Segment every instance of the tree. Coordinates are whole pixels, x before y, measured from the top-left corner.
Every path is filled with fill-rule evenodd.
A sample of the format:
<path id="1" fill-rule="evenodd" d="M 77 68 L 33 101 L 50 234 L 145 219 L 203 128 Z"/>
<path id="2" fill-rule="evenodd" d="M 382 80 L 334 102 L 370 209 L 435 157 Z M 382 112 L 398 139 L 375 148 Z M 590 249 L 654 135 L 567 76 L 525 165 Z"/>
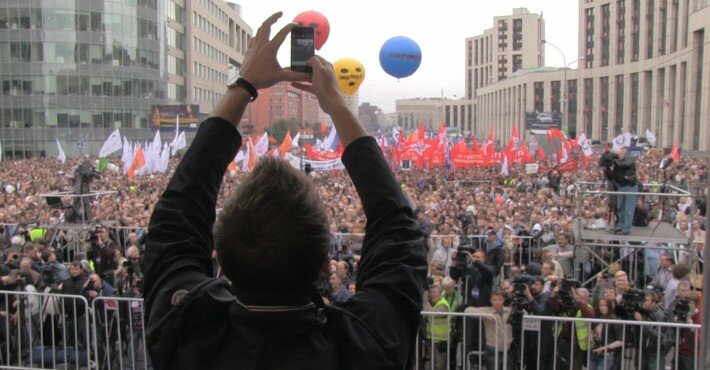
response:
<path id="1" fill-rule="evenodd" d="M 292 118 L 287 121 L 283 119 L 279 120 L 271 125 L 271 130 L 270 135 L 277 139 L 278 143 L 284 142 L 283 141 L 287 132 L 290 131 L 293 137 L 299 130 L 300 125 L 298 121 Z"/>

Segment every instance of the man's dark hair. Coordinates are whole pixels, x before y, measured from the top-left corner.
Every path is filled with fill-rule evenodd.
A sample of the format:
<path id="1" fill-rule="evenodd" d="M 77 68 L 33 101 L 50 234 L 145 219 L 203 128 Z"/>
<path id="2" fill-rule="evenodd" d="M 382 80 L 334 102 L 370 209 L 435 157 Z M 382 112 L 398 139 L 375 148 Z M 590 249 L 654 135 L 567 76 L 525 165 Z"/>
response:
<path id="1" fill-rule="evenodd" d="M 672 274 L 674 278 L 678 279 L 682 279 L 688 275 L 691 271 L 691 269 L 689 265 L 684 263 L 676 264 L 673 268 Z"/>
<path id="2" fill-rule="evenodd" d="M 214 227 L 214 238 L 218 259 L 226 277 L 233 282 L 236 290 L 241 288 L 256 289 L 268 288 L 283 293 L 302 293 L 316 279 L 326 260 L 329 241 L 328 221 L 325 207 L 315 186 L 305 174 L 291 167 L 289 163 L 278 158 L 263 158 L 255 168 L 252 174 L 244 180 L 235 193 L 225 204 Z"/>

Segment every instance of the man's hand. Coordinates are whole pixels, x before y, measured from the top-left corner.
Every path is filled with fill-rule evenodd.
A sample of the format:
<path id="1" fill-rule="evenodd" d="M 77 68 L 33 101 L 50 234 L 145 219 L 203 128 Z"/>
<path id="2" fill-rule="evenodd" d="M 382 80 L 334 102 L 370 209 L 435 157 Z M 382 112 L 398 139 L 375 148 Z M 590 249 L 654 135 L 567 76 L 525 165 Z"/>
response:
<path id="1" fill-rule="evenodd" d="M 311 67 L 313 72 L 311 82 L 311 84 L 293 83 L 294 87 L 310 92 L 316 95 L 322 110 L 329 114 L 340 105 L 345 104 L 340 94 L 332 64 L 320 56 L 314 56 L 306 62 Z"/>
<path id="2" fill-rule="evenodd" d="M 638 321 L 644 321 L 643 315 L 641 313 L 637 312 L 635 312 L 634 315 L 634 319 Z"/>
<path id="3" fill-rule="evenodd" d="M 278 50 L 283 43 L 287 35 L 297 24 L 291 23 L 282 28 L 271 40 L 270 38 L 271 28 L 282 15 L 282 12 L 277 12 L 266 19 L 258 30 L 255 36 L 250 40 L 243 65 L 240 71 L 240 76 L 250 83 L 257 89 L 268 88 L 281 81 L 306 81 L 310 79 L 309 75 L 305 73 L 292 71 L 281 67 L 276 57 Z"/>

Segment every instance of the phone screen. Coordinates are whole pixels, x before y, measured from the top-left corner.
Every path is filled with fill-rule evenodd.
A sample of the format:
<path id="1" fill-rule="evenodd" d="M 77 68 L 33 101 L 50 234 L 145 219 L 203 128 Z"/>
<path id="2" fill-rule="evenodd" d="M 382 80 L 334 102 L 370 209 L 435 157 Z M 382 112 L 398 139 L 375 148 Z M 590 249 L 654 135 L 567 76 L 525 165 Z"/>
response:
<path id="1" fill-rule="evenodd" d="M 311 72 L 311 67 L 306 64 L 307 60 L 314 55 L 315 39 L 315 35 L 314 28 L 310 27 L 294 27 L 291 32 L 291 69 L 296 71 L 305 72 Z"/>

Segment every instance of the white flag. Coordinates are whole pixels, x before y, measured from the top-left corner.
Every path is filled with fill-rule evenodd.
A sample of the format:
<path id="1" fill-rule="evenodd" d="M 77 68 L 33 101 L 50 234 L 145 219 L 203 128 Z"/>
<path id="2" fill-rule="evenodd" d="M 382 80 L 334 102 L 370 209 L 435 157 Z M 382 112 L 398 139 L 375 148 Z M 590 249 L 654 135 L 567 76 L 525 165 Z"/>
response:
<path id="1" fill-rule="evenodd" d="M 507 156 L 504 156 L 504 161 L 501 170 L 501 174 L 507 176 L 509 176 L 509 167 L 508 160 Z"/>
<path id="2" fill-rule="evenodd" d="M 300 133 L 299 131 L 292 139 L 292 147 L 294 148 L 299 147 Z"/>
<path id="3" fill-rule="evenodd" d="M 123 172 L 124 176 L 127 173 L 128 169 L 132 163 L 133 155 L 132 146 L 128 140 L 124 135 L 123 142 L 123 150 L 122 152 L 121 161 L 123 165 Z"/>
<path id="4" fill-rule="evenodd" d="M 254 146 L 254 150 L 257 156 L 260 157 L 264 156 L 267 153 L 269 144 L 268 140 L 268 136 L 266 132 L 264 132 L 264 133 L 257 143 Z"/>
<path id="5" fill-rule="evenodd" d="M 179 135 L 176 142 L 175 141 L 173 146 L 173 144 L 171 144 L 172 150 L 171 149 L 172 155 L 174 155 L 181 149 L 185 148 L 186 146 L 186 140 L 185 133 L 184 131 L 179 133 Z"/>
<path id="6" fill-rule="evenodd" d="M 245 156 L 245 154 L 243 150 L 239 150 L 237 154 L 234 159 L 235 164 L 236 163 L 238 163 L 243 160 L 244 160 Z"/>
<path id="7" fill-rule="evenodd" d="M 591 145 L 591 141 L 587 138 L 585 133 L 583 133 L 577 138 L 577 142 L 584 154 L 584 155 L 588 157 L 593 155 L 593 151 Z"/>
<path id="8" fill-rule="evenodd" d="M 627 132 L 614 138 L 612 141 L 613 148 L 627 147 L 631 145 L 631 138 L 632 138 L 631 134 Z"/>
<path id="9" fill-rule="evenodd" d="M 114 131 L 113 131 L 101 148 L 99 155 L 100 158 L 104 158 L 118 150 L 122 149 L 122 142 L 120 133 L 118 128 Z"/>
<path id="10" fill-rule="evenodd" d="M 60 143 L 58 139 L 56 139 L 57 148 L 58 150 L 58 154 L 57 158 L 61 163 L 65 163 L 66 161 L 66 156 Z"/>
<path id="11" fill-rule="evenodd" d="M 656 135 L 648 129 L 646 131 L 646 137 L 648 141 L 651 146 L 655 146 L 657 139 Z"/>
<path id="12" fill-rule="evenodd" d="M 169 162 L 170 150 L 170 149 L 167 143 L 165 143 L 165 144 L 159 158 L 159 165 L 157 171 L 157 172 L 164 173 L 167 171 Z"/>
<path id="13" fill-rule="evenodd" d="M 331 130 L 327 136 L 323 141 L 322 146 L 323 144 L 323 149 L 325 149 L 334 150 L 331 148 L 335 145 L 337 148 L 337 144 L 333 144 L 338 137 L 334 125 L 331 129 Z"/>
<path id="14" fill-rule="evenodd" d="M 241 172 L 249 172 L 250 151 L 249 145 L 250 146 L 251 145 L 250 140 L 246 145 L 246 149 L 242 162 Z"/>

